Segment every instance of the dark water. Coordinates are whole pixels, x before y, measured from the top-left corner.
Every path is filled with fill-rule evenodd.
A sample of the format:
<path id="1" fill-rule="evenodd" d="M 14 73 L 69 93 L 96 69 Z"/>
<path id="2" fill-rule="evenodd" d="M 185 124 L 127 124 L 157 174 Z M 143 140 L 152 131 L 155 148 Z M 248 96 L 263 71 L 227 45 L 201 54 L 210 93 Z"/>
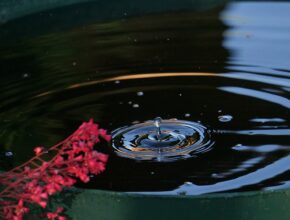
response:
<path id="1" fill-rule="evenodd" d="M 289 126 L 290 90 L 290 3 L 237 2 L 228 4 L 224 7 L 203 12 L 184 11 L 156 14 L 139 17 L 132 17 L 124 15 L 122 19 L 104 22 L 91 20 L 87 22 L 76 22 L 75 26 L 62 24 L 59 13 L 52 11 L 8 23 L 0 27 L 0 126 L 1 169 L 5 169 L 25 161 L 33 155 L 33 147 L 39 145 L 50 146 L 60 141 L 76 129 L 81 122 L 93 118 L 103 127 L 111 131 L 124 126 L 153 119 L 158 116 L 165 119 L 176 118 L 182 120 L 198 122 L 214 131 L 213 139 L 214 143 L 210 150 L 197 157 L 168 163 L 141 162 L 116 156 L 109 146 L 101 149 L 111 154 L 106 172 L 96 177 L 88 184 L 83 187 L 155 194 L 198 194 L 229 191 L 267 190 L 287 188 L 290 183 L 290 130 Z"/>

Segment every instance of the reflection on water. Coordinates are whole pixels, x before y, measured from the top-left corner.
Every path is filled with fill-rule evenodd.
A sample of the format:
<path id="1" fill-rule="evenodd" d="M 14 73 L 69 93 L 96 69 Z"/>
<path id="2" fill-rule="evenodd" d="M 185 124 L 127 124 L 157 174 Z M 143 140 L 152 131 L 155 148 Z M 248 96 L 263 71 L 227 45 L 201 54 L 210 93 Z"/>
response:
<path id="1" fill-rule="evenodd" d="M 154 194 L 188 194 L 193 195 L 226 191 L 241 191 L 284 188 L 289 186 L 289 151 L 290 147 L 289 134 L 289 117 L 290 65 L 287 59 L 290 53 L 290 3 L 237 2 L 228 4 L 223 8 L 206 11 L 182 11 L 166 13 L 157 13 L 145 16 L 130 17 L 104 22 L 91 18 L 86 25 L 84 20 L 72 26 L 53 28 L 32 33 L 27 32 L 22 36 L 16 34 L 20 26 L 16 21 L 6 24 L 0 36 L 0 118 L 1 122 L 0 127 L 1 169 L 6 168 L 8 163 L 18 164 L 32 156 L 34 146 L 39 145 L 50 146 L 65 138 L 83 121 L 93 117 L 111 131 L 120 127 L 140 123 L 159 116 L 165 119 L 177 118 L 183 120 L 198 122 L 214 131 L 214 144 L 209 151 L 195 158 L 168 163 L 142 163 L 116 156 L 110 147 L 104 150 L 111 155 L 107 171 L 83 187 L 106 189 Z M 25 19 L 37 27 L 32 16 Z"/>
<path id="2" fill-rule="evenodd" d="M 245 2 L 230 4 L 221 15 L 223 22 L 231 27 L 224 33 L 225 38 L 223 44 L 224 47 L 231 51 L 231 55 L 228 60 L 230 70 L 252 73 L 256 73 L 274 76 L 288 76 L 290 65 L 288 60 L 290 45 L 290 25 L 289 21 L 290 15 L 290 6 L 288 2 L 281 2 Z"/>

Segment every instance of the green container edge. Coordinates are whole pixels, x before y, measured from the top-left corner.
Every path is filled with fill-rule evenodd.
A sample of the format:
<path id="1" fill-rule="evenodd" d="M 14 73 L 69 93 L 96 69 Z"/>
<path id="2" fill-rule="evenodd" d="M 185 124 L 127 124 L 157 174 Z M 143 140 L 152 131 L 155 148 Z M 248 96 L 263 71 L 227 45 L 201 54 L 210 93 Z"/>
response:
<path id="1" fill-rule="evenodd" d="M 130 193 L 116 192 L 101 190 L 93 190 L 85 189 L 77 192 L 71 204 L 68 214 L 75 219 L 94 219 L 109 220 L 136 219 L 140 220 L 151 219 L 167 220 L 176 219 L 223 219 L 228 220 L 232 219 L 241 220 L 270 220 L 274 219 L 283 220 L 290 219 L 290 190 L 258 191 L 235 193 L 221 193 L 197 196 L 175 195 L 162 196 L 158 195 L 146 195 Z"/>

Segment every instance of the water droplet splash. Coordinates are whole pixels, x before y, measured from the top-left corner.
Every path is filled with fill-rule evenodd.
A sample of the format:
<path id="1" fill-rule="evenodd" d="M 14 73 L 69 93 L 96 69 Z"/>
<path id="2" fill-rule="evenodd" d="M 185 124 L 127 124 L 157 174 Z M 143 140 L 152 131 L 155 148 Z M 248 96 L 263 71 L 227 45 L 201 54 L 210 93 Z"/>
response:
<path id="1" fill-rule="evenodd" d="M 161 162 L 169 162 L 194 157 L 198 154 L 206 152 L 210 150 L 213 143 L 210 130 L 200 124 L 191 121 L 175 120 L 162 120 L 159 116 L 153 120 L 129 126 L 123 127 L 112 132 L 112 146 L 118 156 L 124 157 L 137 160 Z"/>
<path id="2" fill-rule="evenodd" d="M 160 117 L 158 117 L 154 119 L 154 125 L 155 125 L 157 130 L 156 131 L 156 139 L 155 136 L 152 140 L 162 141 L 163 138 L 161 137 L 162 133 L 161 134 L 161 129 L 160 125 L 162 120 Z M 149 138 L 150 140 L 150 135 Z"/>

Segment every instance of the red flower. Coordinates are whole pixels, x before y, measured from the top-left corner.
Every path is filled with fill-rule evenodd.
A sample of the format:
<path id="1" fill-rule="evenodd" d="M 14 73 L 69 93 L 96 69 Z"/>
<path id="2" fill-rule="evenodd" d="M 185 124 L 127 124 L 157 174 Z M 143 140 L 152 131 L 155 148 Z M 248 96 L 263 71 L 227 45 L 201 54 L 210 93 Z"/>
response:
<path id="1" fill-rule="evenodd" d="M 103 129 L 100 129 L 99 132 L 100 132 L 100 136 L 108 142 L 111 141 L 111 136 L 107 134 L 107 131 Z"/>
<path id="2" fill-rule="evenodd" d="M 14 219 L 16 218 L 17 219 L 22 219 L 23 215 L 29 211 L 29 208 L 28 208 L 24 206 L 24 202 L 21 198 L 18 202 L 17 206 L 15 210 L 15 214 Z"/>
<path id="3" fill-rule="evenodd" d="M 47 214 L 47 218 L 50 220 L 56 220 L 54 219 L 62 220 L 66 220 L 66 217 L 58 215 L 64 210 L 62 209 L 64 208 L 60 207 L 58 208 L 57 209 L 55 213 L 51 212 L 48 212 Z"/>
<path id="4" fill-rule="evenodd" d="M 99 129 L 98 125 L 91 120 L 81 125 L 78 130 L 74 132 L 71 136 L 64 141 L 48 149 L 48 151 L 55 152 L 55 156 L 49 160 L 43 158 L 44 147 L 36 147 L 34 150 L 36 156 L 24 164 L 10 171 L 0 175 L 0 180 L 1 184 L 7 186 L 0 193 L 0 203 L 3 207 L 3 216 L 0 212 L 0 220 L 2 216 L 10 220 L 22 220 L 24 215 L 29 212 L 28 208 L 24 206 L 24 203 L 36 204 L 44 208 L 47 206 L 49 196 L 61 191 L 65 187 L 69 187 L 75 184 L 77 178 L 84 182 L 88 182 L 90 179 L 89 174 L 98 174 L 104 170 L 108 159 L 107 155 L 94 151 L 94 146 L 102 139 L 108 141 L 112 138 L 103 129 Z M 56 212 L 47 212 L 47 219 L 65 220 L 65 217 L 59 215 L 64 209 L 58 208 Z"/>

